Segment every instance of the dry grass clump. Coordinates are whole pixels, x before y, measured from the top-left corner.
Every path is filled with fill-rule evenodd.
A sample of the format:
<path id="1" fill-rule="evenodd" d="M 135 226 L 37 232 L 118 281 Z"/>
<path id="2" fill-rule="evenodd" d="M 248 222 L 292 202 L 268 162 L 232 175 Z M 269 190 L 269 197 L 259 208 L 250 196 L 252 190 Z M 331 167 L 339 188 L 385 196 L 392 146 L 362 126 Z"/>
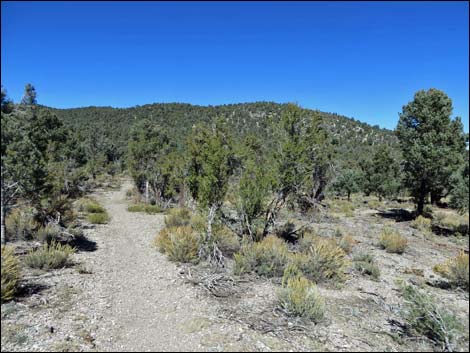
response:
<path id="1" fill-rule="evenodd" d="M 356 242 L 352 236 L 347 234 L 346 235 L 342 235 L 337 241 L 338 246 L 347 254 L 350 254 Z"/>
<path id="2" fill-rule="evenodd" d="M 469 255 L 462 251 L 460 251 L 458 255 L 454 258 L 452 258 L 443 263 L 435 265 L 433 269 L 435 272 L 440 274 L 444 277 L 450 280 L 450 283 L 455 286 L 463 288 L 467 290 L 469 289 Z"/>
<path id="3" fill-rule="evenodd" d="M 317 234 L 312 231 L 306 231 L 298 241 L 298 248 L 300 252 L 305 252 L 309 250 L 315 243 L 315 242 L 319 237 Z M 342 233 L 338 233 L 338 236 L 342 236 Z"/>
<path id="4" fill-rule="evenodd" d="M 53 242 L 50 244 L 45 244 L 41 247 L 36 250 L 31 251 L 25 256 L 24 261 L 26 265 L 32 268 L 47 269 L 54 269 L 61 268 L 67 265 L 69 260 L 69 256 L 75 252 L 75 249 L 68 245 L 63 245 L 57 242 Z"/>
<path id="5" fill-rule="evenodd" d="M 2 246 L 1 249 L 1 302 L 4 302 L 13 299 L 15 294 L 18 282 L 20 278 L 20 272 L 19 263 L 15 255 L 12 247 Z"/>
<path id="6" fill-rule="evenodd" d="M 29 240 L 33 238 L 34 233 L 38 226 L 38 224 L 35 220 L 35 212 L 33 208 L 16 208 L 7 216 L 5 220 L 6 234 L 9 239 L 14 239 Z"/>
<path id="7" fill-rule="evenodd" d="M 342 214 L 347 217 L 353 217 L 355 208 L 353 203 L 349 201 L 345 200 L 337 199 L 333 199 L 328 202 L 329 205 L 331 209 L 334 213 L 338 213 Z"/>
<path id="8" fill-rule="evenodd" d="M 126 199 L 136 204 L 140 202 L 142 198 L 142 196 L 137 188 L 135 186 L 127 190 L 126 191 Z"/>
<path id="9" fill-rule="evenodd" d="M 53 241 L 57 241 L 57 240 L 60 235 L 60 230 L 58 226 L 53 224 L 49 224 L 44 227 L 40 227 L 37 232 L 36 231 L 35 237 L 42 242 L 44 242 L 49 243 Z"/>
<path id="10" fill-rule="evenodd" d="M 76 209 L 80 212 L 88 212 L 92 211 L 101 207 L 98 202 L 94 199 L 90 197 L 82 197 L 75 202 Z"/>
<path id="11" fill-rule="evenodd" d="M 296 278 L 303 277 L 303 274 L 301 270 L 293 263 L 289 263 L 285 268 L 281 283 L 284 288 L 287 284 L 288 280 L 292 278 Z"/>
<path id="12" fill-rule="evenodd" d="M 402 254 L 405 250 L 407 246 L 408 242 L 406 238 L 402 236 L 396 231 L 389 227 L 384 227 L 380 236 L 379 241 L 379 245 L 389 253 L 393 253 Z"/>
<path id="13" fill-rule="evenodd" d="M 110 218 L 105 208 L 99 204 L 96 200 L 89 198 L 83 198 L 78 200 L 76 204 L 79 211 L 88 213 L 87 217 L 87 221 L 93 224 L 105 224 L 109 222 Z"/>
<path id="14" fill-rule="evenodd" d="M 130 212 L 144 212 L 148 214 L 154 214 L 159 213 L 163 211 L 161 207 L 157 205 L 146 204 L 140 203 L 141 204 L 137 204 L 128 206 L 127 210 Z"/>
<path id="15" fill-rule="evenodd" d="M 372 209 L 378 209 L 382 208 L 383 204 L 381 201 L 374 199 L 372 199 L 367 202 L 368 206 Z"/>
<path id="16" fill-rule="evenodd" d="M 299 277 L 294 277 L 287 279 L 287 283 L 277 293 L 280 306 L 289 314 L 297 316 L 302 316 L 315 322 L 319 322 L 324 317 L 325 305 L 324 299 L 322 297 L 319 293 L 315 285 L 306 278 L 301 276 Z"/>
<path id="17" fill-rule="evenodd" d="M 316 236 L 309 236 L 312 245 L 301 253 L 291 256 L 293 263 L 308 277 L 317 282 L 325 280 L 343 280 L 345 270 L 348 265 L 348 261 L 346 257 L 346 253 L 339 247 L 334 239 L 324 238 Z"/>
<path id="18" fill-rule="evenodd" d="M 87 218 L 88 222 L 92 223 L 93 224 L 105 224 L 109 222 L 110 218 L 108 214 L 106 213 L 90 213 Z"/>
<path id="19" fill-rule="evenodd" d="M 107 211 L 99 204 L 100 203 L 95 202 L 90 202 L 85 205 L 85 211 L 89 213 L 103 213 Z"/>
<path id="20" fill-rule="evenodd" d="M 431 232 L 432 221 L 428 218 L 426 218 L 420 215 L 416 219 L 412 221 L 410 225 L 411 227 L 419 230 L 422 232 L 427 233 Z"/>
<path id="21" fill-rule="evenodd" d="M 176 227 L 185 226 L 189 225 L 191 217 L 191 213 L 189 209 L 183 208 L 172 208 L 168 210 L 168 213 L 165 218 L 165 226 L 168 227 Z"/>
<path id="22" fill-rule="evenodd" d="M 353 259 L 354 263 L 354 267 L 360 274 L 370 276 L 374 280 L 378 280 L 380 276 L 380 269 L 376 264 L 374 258 L 371 254 L 365 253 L 360 253 L 355 255 Z"/>
<path id="23" fill-rule="evenodd" d="M 261 242 L 247 243 L 243 245 L 238 253 L 234 254 L 234 259 L 235 261 L 234 272 L 238 274 L 254 272 L 260 275 L 270 277 L 281 276 L 288 261 L 288 251 L 287 244 L 281 239 L 275 236 L 271 235 L 263 239 Z"/>
<path id="24" fill-rule="evenodd" d="M 164 228 L 160 231 L 154 241 L 155 245 L 159 251 L 166 254 L 171 261 L 186 263 L 196 263 L 199 261 L 198 254 L 200 242 L 201 240 L 200 235 L 189 226 L 181 226 L 177 227 Z"/>
<path id="25" fill-rule="evenodd" d="M 405 305 L 403 314 L 411 329 L 418 334 L 426 336 L 438 344 L 442 345 L 443 351 L 453 351 L 453 343 L 457 336 L 461 335 L 462 325 L 454 314 L 437 306 L 433 298 L 428 294 L 418 289 L 411 285 L 403 285 L 401 290 L 405 300 Z"/>

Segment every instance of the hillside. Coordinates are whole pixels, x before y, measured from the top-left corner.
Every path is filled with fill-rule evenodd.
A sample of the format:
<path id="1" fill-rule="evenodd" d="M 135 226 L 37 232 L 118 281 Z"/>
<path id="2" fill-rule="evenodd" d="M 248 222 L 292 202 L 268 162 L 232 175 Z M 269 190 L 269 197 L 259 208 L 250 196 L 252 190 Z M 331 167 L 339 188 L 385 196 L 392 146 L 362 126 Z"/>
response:
<path id="1" fill-rule="evenodd" d="M 97 107 L 90 107 L 67 109 L 59 109 L 51 108 L 64 123 L 75 128 L 85 136 L 91 136 L 97 133 L 108 140 L 117 150 L 117 155 L 122 156 L 125 152 L 129 134 L 129 129 L 137 119 L 148 118 L 169 129 L 172 136 L 181 144 L 194 124 L 203 121 L 208 121 L 217 116 L 224 116 L 232 128 L 232 132 L 239 137 L 251 132 L 269 141 L 268 116 L 277 121 L 286 105 L 272 102 L 256 102 L 213 106 L 202 106 L 180 103 L 171 103 L 151 104 L 127 108 Z M 357 156 L 365 155 L 372 150 L 372 146 L 384 143 L 396 148 L 397 140 L 392 131 L 374 126 L 334 113 L 321 112 L 326 128 L 329 132 L 333 144 L 337 146 L 338 157 L 343 161 L 357 160 Z"/>

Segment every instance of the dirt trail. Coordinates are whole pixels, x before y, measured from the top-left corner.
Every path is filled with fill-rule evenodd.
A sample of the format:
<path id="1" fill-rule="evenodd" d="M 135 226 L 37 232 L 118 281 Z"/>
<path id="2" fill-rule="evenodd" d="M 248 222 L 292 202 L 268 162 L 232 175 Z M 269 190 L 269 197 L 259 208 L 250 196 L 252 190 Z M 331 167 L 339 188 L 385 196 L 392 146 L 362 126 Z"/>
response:
<path id="1" fill-rule="evenodd" d="M 94 233 L 93 240 L 97 242 L 98 250 L 87 255 L 94 257 L 93 273 L 96 280 L 96 295 L 107 298 L 100 327 L 106 331 L 97 336 L 97 349 L 135 351 L 181 351 L 201 349 L 199 334 L 185 331 L 185 323 L 197 322 L 201 317 L 210 314 L 201 300 L 192 289 L 179 278 L 176 266 L 167 260 L 151 246 L 155 234 L 164 226 L 164 216 L 128 212 L 124 192 L 131 187 L 130 181 L 125 181 L 119 191 L 106 192 L 96 196 L 98 200 L 104 206 L 112 217 L 110 223 Z M 100 342 L 100 336 L 111 338 L 111 342 Z"/>
<path id="2" fill-rule="evenodd" d="M 381 271 L 381 278 L 376 282 L 351 270 L 345 285 L 338 288 L 320 284 L 319 289 L 326 301 L 326 320 L 319 325 L 303 324 L 304 330 L 296 331 L 293 319 L 277 314 L 276 284 L 268 280 L 258 279 L 240 284 L 239 293 L 226 298 L 216 298 L 184 281 L 181 270 L 153 247 L 152 242 L 156 234 L 164 225 L 164 216 L 128 212 L 125 193 L 132 185 L 130 180 L 124 180 L 119 190 L 98 191 L 93 195 L 107 210 L 111 217 L 109 224 L 96 226 L 85 231 L 90 247 L 73 255 L 74 266 L 52 271 L 35 271 L 26 269 L 28 293 L 14 301 L 2 305 L 2 350 L 9 351 L 342 351 L 349 350 L 372 351 L 428 351 L 433 348 L 427 340 L 411 341 L 391 335 L 390 319 L 400 320 L 401 299 L 396 289 L 395 279 L 422 281 L 433 278 L 432 265 L 454 255 L 455 251 L 436 246 L 433 242 L 415 235 L 413 230 L 403 222 L 395 224 L 411 244 L 403 255 L 387 254 L 377 247 L 377 236 L 385 221 L 369 213 L 343 218 L 336 222 L 318 224 L 322 234 L 333 233 L 340 224 L 357 242 L 354 252 L 366 251 L 374 256 Z M 456 310 L 460 320 L 468 327 L 468 293 L 428 287 L 435 296 Z M 468 335 L 459 345 L 468 352 Z M 89 271 L 81 271 L 79 263 Z"/>

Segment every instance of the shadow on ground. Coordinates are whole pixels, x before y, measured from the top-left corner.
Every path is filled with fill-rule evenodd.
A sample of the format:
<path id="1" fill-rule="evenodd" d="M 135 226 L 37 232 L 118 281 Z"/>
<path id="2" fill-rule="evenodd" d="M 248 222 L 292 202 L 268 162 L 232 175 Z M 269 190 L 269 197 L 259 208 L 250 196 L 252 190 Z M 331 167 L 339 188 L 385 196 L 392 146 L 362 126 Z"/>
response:
<path id="1" fill-rule="evenodd" d="M 81 251 L 90 252 L 96 251 L 98 247 L 96 242 L 88 239 L 85 235 L 78 235 L 74 237 L 74 238 L 70 243 L 71 246 L 75 247 L 77 251 Z"/>
<path id="2" fill-rule="evenodd" d="M 33 283 L 22 282 L 18 287 L 17 291 L 15 295 L 18 299 L 25 298 L 41 292 L 49 288 L 50 286 L 39 283 L 37 283 L 31 282 Z"/>
<path id="3" fill-rule="evenodd" d="M 393 219 L 397 222 L 403 222 L 410 221 L 414 219 L 414 213 L 409 211 L 405 209 L 401 209 L 395 208 L 397 209 L 391 209 L 384 211 L 380 211 L 376 214 L 384 218 Z"/>

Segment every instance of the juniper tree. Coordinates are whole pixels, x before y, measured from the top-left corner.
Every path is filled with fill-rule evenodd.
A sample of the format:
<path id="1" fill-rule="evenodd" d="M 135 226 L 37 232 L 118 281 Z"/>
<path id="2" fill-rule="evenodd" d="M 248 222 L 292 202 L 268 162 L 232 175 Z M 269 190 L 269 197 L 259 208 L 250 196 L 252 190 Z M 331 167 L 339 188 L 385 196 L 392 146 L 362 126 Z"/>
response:
<path id="1" fill-rule="evenodd" d="M 152 190 L 157 202 L 161 202 L 164 195 L 165 197 L 165 178 L 162 172 L 162 163 L 165 159 L 167 154 L 174 150 L 174 145 L 170 140 L 170 138 L 166 130 L 148 119 L 143 119 L 135 124 L 131 129 L 130 138 L 128 145 L 128 167 L 133 178 L 139 189 L 144 191 L 145 201 L 149 203 L 149 191 Z"/>
<path id="2" fill-rule="evenodd" d="M 58 119 L 47 109 L 28 109 L 14 109 L 10 114 L 2 113 L 1 118 L 2 131 L 1 146 L 1 185 L 2 197 L 1 201 L 2 211 L 2 241 L 5 241 L 4 223 L 6 214 L 18 198 L 26 200 L 39 210 L 44 199 L 50 197 L 52 189 L 51 176 L 48 170 L 48 165 L 54 157 L 56 150 L 64 141 L 62 125 Z"/>
<path id="3" fill-rule="evenodd" d="M 217 211 L 220 207 L 227 192 L 229 179 L 234 170 L 234 156 L 232 144 L 232 139 L 225 124 L 222 119 L 218 119 L 209 126 L 200 124 L 193 127 L 193 131 L 188 140 L 188 152 L 189 156 L 188 181 L 190 191 L 192 196 L 197 202 L 199 206 L 208 210 L 207 223 L 207 230 L 205 234 L 204 245 L 201 249 L 201 257 L 208 257 L 211 261 L 215 261 L 220 264 L 222 260 L 221 254 L 212 238 L 212 225 Z"/>
<path id="4" fill-rule="evenodd" d="M 3 86 L 1 86 L 1 112 L 7 114 L 12 112 L 14 107 L 14 105 L 12 101 L 8 98 L 7 93 Z"/>
<path id="5" fill-rule="evenodd" d="M 450 206 L 456 209 L 462 213 L 469 210 L 469 169 L 468 154 L 465 163 L 452 175 L 451 180 L 452 188 L 450 192 Z"/>
<path id="6" fill-rule="evenodd" d="M 367 194 L 373 193 L 377 195 L 380 200 L 385 197 L 392 197 L 398 193 L 400 185 L 400 167 L 398 157 L 393 155 L 389 146 L 385 145 L 378 145 L 371 159 L 364 159 L 359 163 L 361 168 L 362 176 L 362 190 Z"/>
<path id="7" fill-rule="evenodd" d="M 307 172 L 304 181 L 297 189 L 296 194 L 298 202 L 304 210 L 317 207 L 324 198 L 324 192 L 327 185 L 330 181 L 332 177 L 332 161 L 334 157 L 334 150 L 327 133 L 323 126 L 323 120 L 318 111 L 315 111 L 307 121 L 307 123 L 304 140 L 307 145 L 306 151 L 308 164 L 306 168 Z"/>
<path id="8" fill-rule="evenodd" d="M 266 212 L 267 203 L 270 191 L 274 181 L 275 174 L 272 168 L 274 164 L 268 159 L 261 140 L 253 135 L 248 135 L 244 140 L 239 152 L 239 156 L 241 161 L 241 169 L 238 186 L 238 210 L 242 223 L 243 233 L 248 234 L 253 240 L 257 234 L 253 223 L 257 220 Z"/>
<path id="9" fill-rule="evenodd" d="M 359 192 L 360 190 L 361 174 L 357 170 L 353 169 L 344 169 L 337 177 L 332 184 L 332 189 L 341 195 L 346 195 L 349 202 L 350 201 L 350 197 L 352 193 Z"/>
<path id="10" fill-rule="evenodd" d="M 321 154 L 321 145 L 325 140 L 318 115 L 312 114 L 295 104 L 288 104 L 282 113 L 279 122 L 274 124 L 274 139 L 278 142 L 273 149 L 271 161 L 274 165 L 275 178 L 272 187 L 274 197 L 271 201 L 266 212 L 263 237 L 267 235 L 274 223 L 278 213 L 289 197 L 296 199 L 310 195 L 312 202 L 317 202 L 315 198 L 320 195 L 326 181 L 325 174 L 326 154 Z"/>
<path id="11" fill-rule="evenodd" d="M 404 106 L 396 130 L 403 155 L 404 182 L 414 196 L 417 207 L 416 214 L 422 214 L 425 202 L 430 192 L 434 203 L 446 192 L 451 189 L 450 181 L 452 173 L 462 164 L 465 151 L 465 136 L 460 118 L 451 119 L 452 111 L 452 101 L 445 93 L 436 89 L 430 89 L 426 91 L 422 90 L 416 93 L 413 101 Z"/>

